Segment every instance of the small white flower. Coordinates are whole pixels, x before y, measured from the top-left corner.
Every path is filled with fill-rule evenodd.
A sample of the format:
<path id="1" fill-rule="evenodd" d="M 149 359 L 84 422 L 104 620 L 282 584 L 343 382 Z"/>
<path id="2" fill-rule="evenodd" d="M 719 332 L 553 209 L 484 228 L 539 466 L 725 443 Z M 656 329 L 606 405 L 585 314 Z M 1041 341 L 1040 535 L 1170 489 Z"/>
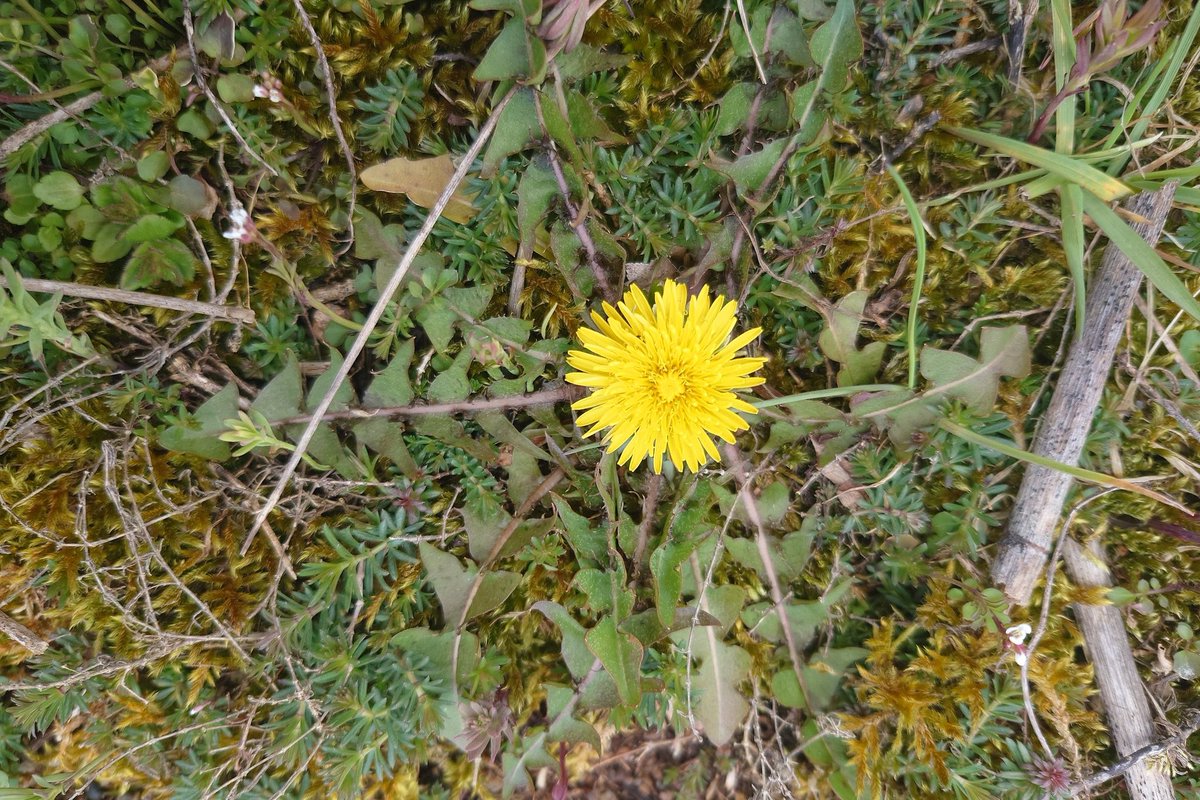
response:
<path id="1" fill-rule="evenodd" d="M 247 211 L 239 204 L 232 209 L 229 217 L 232 227 L 222 233 L 223 237 L 229 239 L 247 243 L 254 238 L 254 225 Z"/>
<path id="2" fill-rule="evenodd" d="M 266 86 L 259 84 L 255 84 L 252 88 L 253 95 L 257 98 L 269 99 L 273 103 L 278 104 L 283 102 L 284 97 L 280 89 L 274 86 Z"/>
<path id="3" fill-rule="evenodd" d="M 1020 666 L 1026 666 L 1028 659 L 1028 654 L 1022 646 L 1017 648 L 1014 657 L 1014 661 Z"/>
<path id="4" fill-rule="evenodd" d="M 1009 627 L 1005 631 L 1009 641 L 1014 645 L 1019 646 L 1023 645 L 1027 637 L 1031 634 L 1032 630 L 1031 626 L 1025 622 L 1017 625 Z"/>

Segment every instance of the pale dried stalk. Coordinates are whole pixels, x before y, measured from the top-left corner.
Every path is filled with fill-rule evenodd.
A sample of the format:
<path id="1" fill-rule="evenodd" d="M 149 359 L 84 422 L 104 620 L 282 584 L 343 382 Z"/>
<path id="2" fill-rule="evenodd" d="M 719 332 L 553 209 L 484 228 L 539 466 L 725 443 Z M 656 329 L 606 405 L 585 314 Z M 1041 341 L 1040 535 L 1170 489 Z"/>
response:
<path id="1" fill-rule="evenodd" d="M 252 309 L 178 298 L 161 295 L 67 282 L 27 278 L 21 278 L 21 287 L 30 292 L 56 294 L 132 305 L 167 309 L 249 325 L 255 322 L 255 315 Z M 7 279 L 0 275 L 0 287 L 8 287 Z"/>
<path id="2" fill-rule="evenodd" d="M 1091 605 L 1076 603 L 1075 612 L 1094 671 L 1116 750 L 1124 758 L 1151 744 L 1155 738 L 1154 724 L 1145 689 L 1134 661 L 1120 609 L 1113 605 Z M 1109 588 L 1112 584 L 1100 544 L 1094 539 L 1086 550 L 1072 539 L 1065 541 L 1065 564 L 1072 581 L 1080 587 Z M 1170 773 L 1154 769 L 1142 759 L 1130 765 L 1124 774 L 1132 800 L 1171 800 L 1174 796 Z"/>
<path id="3" fill-rule="evenodd" d="M 1141 271 L 1111 242 L 1105 250 L 1102 265 L 1088 292 L 1085 329 L 1080 339 L 1073 343 L 1040 428 L 1032 452 L 1072 466 L 1077 465 L 1099 403 L 1114 357 L 1142 277 Z M 1044 569 L 1054 531 L 1074 479 L 1063 472 L 1036 465 L 1028 465 L 1009 520 L 1007 532 L 992 568 L 992 580 L 1003 588 L 1010 600 L 1021 605 L 1028 602 L 1034 585 Z M 1139 194 L 1127 203 L 1127 209 L 1148 222 L 1132 224 L 1135 230 L 1151 245 L 1158 240 L 1174 197 L 1174 182 L 1154 192 Z"/>

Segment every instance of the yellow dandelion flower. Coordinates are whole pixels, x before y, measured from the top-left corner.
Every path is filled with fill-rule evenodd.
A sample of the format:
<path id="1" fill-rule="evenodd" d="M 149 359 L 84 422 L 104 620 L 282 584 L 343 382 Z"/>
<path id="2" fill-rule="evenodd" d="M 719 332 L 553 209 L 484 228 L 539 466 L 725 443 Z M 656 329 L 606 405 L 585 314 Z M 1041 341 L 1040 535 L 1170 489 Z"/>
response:
<path id="1" fill-rule="evenodd" d="M 689 299 L 685 285 L 668 280 L 651 305 L 637 285 L 630 288 L 616 309 L 604 303 L 605 317 L 592 312 L 598 330 L 580 328 L 579 335 L 585 350 L 571 350 L 566 361 L 578 371 L 566 374 L 566 381 L 592 389 L 589 395 L 573 404 L 573 408 L 584 412 L 577 421 L 588 437 L 603 430 L 609 454 L 624 446 L 619 463 L 635 468 L 649 458 L 659 474 L 666 454 L 677 469 L 696 470 L 710 459 L 720 459 L 713 436 L 732 443 L 734 432 L 748 428 L 748 424 L 736 411 L 755 414 L 757 409 L 737 397 L 734 390 L 760 385 L 764 379 L 753 375 L 766 359 L 735 356 L 762 332 L 758 327 L 728 341 L 735 323 L 736 305 L 719 295 L 711 300 L 707 287 Z"/>

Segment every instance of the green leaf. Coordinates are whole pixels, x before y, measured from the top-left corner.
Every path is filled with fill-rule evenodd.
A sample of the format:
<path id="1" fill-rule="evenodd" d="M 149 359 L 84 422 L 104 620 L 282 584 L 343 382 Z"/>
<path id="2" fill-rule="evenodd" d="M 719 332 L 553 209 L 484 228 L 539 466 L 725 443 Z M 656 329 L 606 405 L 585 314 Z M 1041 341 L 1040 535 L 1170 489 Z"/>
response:
<path id="1" fill-rule="evenodd" d="M 545 45 L 540 38 L 530 34 L 524 19 L 515 16 L 509 20 L 486 52 L 472 75 L 475 80 L 481 82 L 523 78 L 532 83 L 539 83 L 544 76 L 547 64 Z"/>
<path id="2" fill-rule="evenodd" d="M 460 317 L 440 298 L 435 298 L 420 307 L 413 316 L 434 347 L 440 353 L 445 353 L 453 339 L 455 327 Z"/>
<path id="3" fill-rule="evenodd" d="M 1057 153 L 1029 144 L 990 133 L 952 126 L 947 128 L 952 134 L 971 142 L 1032 165 L 1041 167 L 1069 182 L 1074 183 L 1105 201 L 1113 201 L 1131 193 L 1130 186 L 1071 156 Z"/>
<path id="4" fill-rule="evenodd" d="M 168 183 L 168 204 L 171 209 L 192 219 L 211 219 L 217 205 L 217 196 L 211 186 L 201 180 L 184 175 L 175 175 Z"/>
<path id="5" fill-rule="evenodd" d="M 547 733 L 547 740 L 553 742 L 566 742 L 570 744 L 586 743 L 599 750 L 602 745 L 598 734 L 593 726 L 576 718 L 572 715 L 563 713 L 575 695 L 575 689 L 554 684 L 544 684 L 546 694 L 547 716 L 551 723 Z"/>
<path id="6" fill-rule="evenodd" d="M 866 657 L 870 652 L 863 648 L 851 647 L 847 648 L 836 648 L 821 652 L 802 668 L 809 697 L 812 701 L 811 711 L 821 713 L 830 707 L 844 674 L 852 664 Z M 783 705 L 794 708 L 808 708 L 809 704 L 805 702 L 794 670 L 788 669 L 776 673 L 772 680 L 772 691 L 776 699 Z"/>
<path id="7" fill-rule="evenodd" d="M 344 360 L 340 352 L 331 349 L 329 366 L 313 383 L 307 395 L 306 410 L 312 412 L 332 385 L 337 373 L 340 369 Z M 354 396 L 354 390 L 349 382 L 343 381 L 339 387 L 329 407 L 330 411 L 338 411 L 346 409 Z"/>
<path id="8" fill-rule="evenodd" d="M 586 43 L 581 43 L 568 53 L 559 53 L 554 60 L 558 71 L 556 77 L 566 83 L 576 82 L 594 73 L 616 69 L 623 66 L 631 60 L 632 56 L 621 54 L 609 54 Z"/>
<path id="9" fill-rule="evenodd" d="M 124 238 L 123 234 L 126 226 L 118 223 L 109 222 L 102 225 L 97 231 L 91 250 L 93 259 L 98 263 L 109 263 L 117 260 L 127 255 L 132 248 L 133 243 Z"/>
<path id="10" fill-rule="evenodd" d="M 139 178 L 147 182 L 153 182 L 163 177 L 166 173 L 170 165 L 170 159 L 164 151 L 153 151 L 139 159 L 136 167 Z"/>
<path id="11" fill-rule="evenodd" d="M 412 340 L 408 338 L 399 345 L 387 366 L 374 377 L 364 393 L 362 404 L 367 408 L 399 407 L 408 405 L 413 401 L 414 393 L 409 375 L 409 371 L 416 347 Z"/>
<path id="12" fill-rule="evenodd" d="M 837 380 L 839 386 L 849 386 L 865 384 L 874 378 L 879 370 L 886 345 L 882 342 L 871 342 L 861 349 L 857 348 L 858 333 L 868 296 L 867 291 L 855 291 L 842 298 L 829 312 L 825 326 L 818 338 L 819 347 L 827 357 L 843 365 L 838 373 Z"/>
<path id="13" fill-rule="evenodd" d="M 609 556 L 609 543 L 607 533 L 601 529 L 592 526 L 586 518 L 574 512 L 563 498 L 552 494 L 552 501 L 564 528 L 565 536 L 580 565 L 587 566 L 597 566 L 607 563 Z"/>
<path id="14" fill-rule="evenodd" d="M 141 217 L 125 229 L 123 237 L 132 242 L 145 242 L 159 240 L 168 238 L 183 225 L 183 221 L 177 218 L 154 214 L 148 214 Z"/>
<path id="15" fill-rule="evenodd" d="M 295 354 L 290 351 L 286 355 L 284 365 L 280 372 L 263 387 L 251 405 L 251 409 L 260 413 L 271 423 L 300 414 L 303 391 L 301 372 Z"/>
<path id="16" fill-rule="evenodd" d="M 786 137 L 769 142 L 759 150 L 740 157 L 732 162 L 727 162 L 715 159 L 711 165 L 713 169 L 730 178 L 744 193 L 761 187 L 774 165 L 778 163 L 790 139 Z"/>
<path id="17" fill-rule="evenodd" d="M 607 615 L 585 635 L 585 641 L 589 649 L 601 662 L 605 670 L 613 679 L 622 702 L 631 706 L 635 705 L 641 700 L 641 666 L 644 650 L 640 642 L 633 636 L 618 629 L 616 618 L 612 615 Z"/>
<path id="18" fill-rule="evenodd" d="M 491 10 L 505 11 L 520 19 L 528 19 L 533 23 L 539 22 L 542 4 L 541 0 L 470 0 L 468 5 L 473 9 L 486 11 Z"/>
<path id="19" fill-rule="evenodd" d="M 768 540 L 769 553 L 775 572 L 781 580 L 787 582 L 797 577 L 807 563 L 814 537 L 809 520 L 816 520 L 816 515 L 805 516 L 805 526 L 800 530 L 789 533 L 780 539 L 772 537 Z M 755 571 L 765 583 L 768 576 L 767 570 L 755 539 L 740 538 L 727 538 L 726 546 L 732 556 L 745 566 Z"/>
<path id="20" fill-rule="evenodd" d="M 83 189 L 75 177 L 65 171 L 56 171 L 43 176 L 32 188 L 33 195 L 42 202 L 62 211 L 69 211 L 78 207 L 82 201 L 83 195 Z"/>
<path id="21" fill-rule="evenodd" d="M 539 156 L 534 158 L 522 174 L 517 191 L 517 218 L 521 244 L 531 246 L 536 240 L 543 221 L 554 198 L 558 196 L 559 190 L 555 177 L 544 156 Z"/>
<path id="22" fill-rule="evenodd" d="M 458 558 L 423 542 L 419 544 L 420 557 L 443 610 L 444 620 L 447 628 L 456 628 L 460 621 L 464 622 L 494 609 L 502 604 L 522 580 L 519 574 L 506 571 L 488 571 L 483 574 L 469 609 L 464 612 L 469 595 L 478 575 L 478 570 L 473 563 L 464 568 Z"/>
<path id="23" fill-rule="evenodd" d="M 1162 294 L 1195 319 L 1200 319 L 1200 305 L 1180 279 L 1163 260 L 1152 246 L 1127 224 L 1112 208 L 1092 195 L 1084 193 L 1082 198 L 1083 209 L 1110 240 L 1146 277 Z"/>
<path id="24" fill-rule="evenodd" d="M 457 682 L 458 686 L 469 685 L 473 673 L 480 659 L 478 638 L 469 631 L 456 632 L 452 631 L 434 632 L 427 628 L 409 628 L 394 635 L 390 643 L 401 652 L 410 652 L 422 656 L 428 660 L 431 674 L 446 675 L 450 673 L 453 663 L 454 643 L 458 641 Z"/>
<path id="25" fill-rule="evenodd" d="M 697 633 L 698 646 L 694 648 L 701 661 L 693 679 L 693 686 L 699 695 L 693 706 L 695 715 L 702 725 L 704 734 L 718 748 L 729 742 L 749 714 L 750 706 L 737 688 L 738 684 L 747 679 L 750 673 L 751 657 L 742 648 L 726 644 L 718 640 L 712 627 Z"/>
<path id="26" fill-rule="evenodd" d="M 464 349 L 455 359 L 451 366 L 439 374 L 430 384 L 427 390 L 427 397 L 434 402 L 449 403 L 465 400 L 470 392 L 470 383 L 467 376 L 467 369 L 471 360 L 471 355 L 469 350 Z"/>
<path id="27" fill-rule="evenodd" d="M 533 608 L 538 611 L 559 628 L 562 639 L 561 652 L 567 668 L 576 681 L 582 681 L 589 673 L 596 659 L 585 643 L 585 630 L 562 605 L 549 601 L 539 601 L 533 604 Z"/>
<path id="28" fill-rule="evenodd" d="M 226 428 L 225 421 L 238 416 L 237 391 L 233 384 L 229 384 L 180 422 L 170 426 L 162 432 L 159 438 L 160 445 L 172 451 L 187 453 L 218 461 L 228 460 L 231 452 L 229 445 L 217 438 Z"/>
<path id="29" fill-rule="evenodd" d="M 483 156 L 483 177 L 488 177 L 505 157 L 522 151 L 534 143 L 541 135 L 541 128 L 533 94 L 534 90 L 530 88 L 523 88 L 516 93 L 500 115 L 493 134 Z"/>
<path id="30" fill-rule="evenodd" d="M 127 263 L 120 280 L 121 287 L 130 290 L 137 290 L 158 284 L 165 281 L 177 286 L 182 286 L 194 277 L 197 259 L 188 247 L 178 240 L 168 239 L 164 240 L 144 242 L 138 245 Z"/>
<path id="31" fill-rule="evenodd" d="M 980 356 L 978 360 L 959 353 L 927 347 L 921 353 L 921 374 L 934 384 L 934 388 L 925 393 L 927 397 L 944 395 L 961 400 L 970 408 L 981 413 L 989 412 L 995 404 L 1000 377 L 1023 377 L 1029 373 L 1030 359 L 1028 334 L 1025 326 L 1015 325 L 1003 328 L 985 328 L 981 335 Z"/>
<path id="32" fill-rule="evenodd" d="M 825 93 L 840 93 L 849 85 L 849 66 L 863 54 L 863 44 L 855 16 L 853 0 L 838 0 L 832 15 L 813 35 L 809 45 L 812 57 L 820 69 L 820 76 L 811 84 L 812 88 L 797 93 L 797 111 L 794 115 L 804 142 L 813 134 L 810 124 L 817 102 Z"/>
<path id="33" fill-rule="evenodd" d="M 253 91 L 255 83 L 250 76 L 236 73 L 219 76 L 216 85 L 217 94 L 224 102 L 237 105 L 252 102 L 255 98 Z"/>
<path id="34" fill-rule="evenodd" d="M 203 141 L 212 136 L 215 131 L 213 124 L 197 108 L 192 108 L 180 115 L 176 121 L 176 128 L 180 131 L 187 134 L 196 139 Z"/>

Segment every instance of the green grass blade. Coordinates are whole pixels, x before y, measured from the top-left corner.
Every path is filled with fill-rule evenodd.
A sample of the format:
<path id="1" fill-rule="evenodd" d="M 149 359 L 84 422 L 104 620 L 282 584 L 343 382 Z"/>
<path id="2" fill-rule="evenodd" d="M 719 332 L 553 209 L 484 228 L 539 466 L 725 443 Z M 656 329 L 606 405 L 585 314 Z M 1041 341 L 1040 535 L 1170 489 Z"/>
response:
<path id="1" fill-rule="evenodd" d="M 918 366 L 918 356 L 916 339 L 919 304 L 921 299 L 926 269 L 927 252 L 924 223 L 914 198 L 897 170 L 889 163 L 887 170 L 897 185 L 910 218 L 910 222 L 914 233 L 916 249 L 916 267 L 905 336 L 908 364 L 908 388 L 913 389 L 916 385 Z"/>
<path id="2" fill-rule="evenodd" d="M 1070 156 L 1008 138 L 976 130 L 957 127 L 948 127 L 951 133 L 966 140 L 1029 164 L 1040 167 L 1070 182 L 1077 184 L 1091 193 L 1107 201 L 1115 200 L 1130 194 L 1131 189 L 1121 181 Z"/>
<path id="3" fill-rule="evenodd" d="M 1172 498 L 1136 483 L 1102 473 L 1067 464 L 1020 449 L 1011 443 L 994 437 L 984 436 L 948 420 L 942 420 L 937 424 L 943 429 L 964 440 L 990 449 L 1016 459 L 1068 474 L 1080 480 L 1103 486 L 1131 491 L 1190 514 L 1187 508 Z"/>
<path id="4" fill-rule="evenodd" d="M 1085 192 L 1083 196 L 1083 209 L 1103 232 L 1164 296 L 1173 302 L 1181 309 L 1196 319 L 1200 319 L 1200 305 L 1183 283 L 1158 254 L 1153 247 L 1140 236 L 1111 208 L 1105 203 Z"/>
<path id="5" fill-rule="evenodd" d="M 1077 184 L 1067 183 L 1059 189 L 1061 213 L 1061 236 L 1064 254 L 1074 285 L 1075 323 L 1075 339 L 1081 338 L 1085 321 L 1086 295 L 1086 277 L 1084 259 L 1086 246 L 1083 219 L 1083 191 Z"/>
<path id="6" fill-rule="evenodd" d="M 1059 188 L 1061 216 L 1061 238 L 1065 259 L 1074 284 L 1075 326 L 1075 340 L 1082 337 L 1085 321 L 1086 296 L 1085 249 L 1085 237 L 1082 208 L 1082 190 L 1078 184 L 1067 182 Z M 1052 0 L 1053 45 L 1056 88 L 1061 91 L 1075 62 L 1076 50 L 1070 0 Z M 1076 115 L 1076 96 L 1070 95 L 1055 109 L 1055 152 L 1069 156 L 1074 150 Z"/>
<path id="7" fill-rule="evenodd" d="M 1192 50 L 1192 45 L 1200 30 L 1200 4 L 1194 6 L 1184 30 L 1171 44 L 1169 49 L 1170 57 L 1166 70 L 1159 75 L 1156 68 L 1147 77 L 1146 85 L 1157 85 L 1154 92 L 1144 106 L 1140 107 L 1139 119 L 1130 132 L 1128 139 L 1135 140 L 1143 135 L 1158 112 L 1171 90 L 1185 59 Z M 1110 163 L 1108 170 L 1110 175 L 1117 175 L 1123 170 L 1128 159 L 1116 159 Z M 1140 86 L 1137 95 L 1141 94 L 1142 90 Z"/>
<path id="8" fill-rule="evenodd" d="M 774 398 L 754 401 L 750 404 L 759 409 L 763 409 L 798 402 L 850 396 L 856 394 L 866 392 L 878 392 L 902 389 L 903 387 L 893 384 L 869 384 L 816 390 Z"/>

